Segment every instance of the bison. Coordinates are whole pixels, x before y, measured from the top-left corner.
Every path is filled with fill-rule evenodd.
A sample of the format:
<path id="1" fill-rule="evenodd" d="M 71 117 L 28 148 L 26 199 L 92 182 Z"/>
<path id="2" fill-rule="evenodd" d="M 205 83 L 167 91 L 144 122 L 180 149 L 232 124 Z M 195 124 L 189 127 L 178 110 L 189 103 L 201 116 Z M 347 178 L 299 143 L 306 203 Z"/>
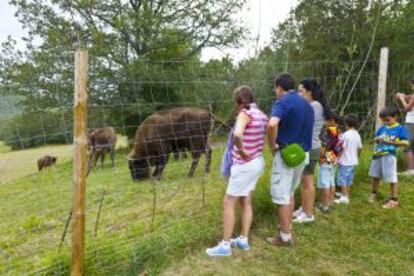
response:
<path id="1" fill-rule="evenodd" d="M 110 127 L 103 128 L 99 128 L 95 130 L 89 135 L 88 140 L 89 155 L 88 166 L 88 174 L 93 167 L 95 167 L 99 158 L 101 161 L 101 166 L 102 168 L 105 159 L 105 155 L 109 152 L 111 158 L 112 166 L 113 168 L 115 165 L 115 152 L 117 140 L 116 132 L 115 132 L 114 128 Z"/>
<path id="2" fill-rule="evenodd" d="M 38 159 L 37 161 L 38 171 L 42 171 L 44 168 L 49 167 L 55 164 L 57 160 L 57 157 L 54 157 L 52 156 L 47 155 L 43 157 Z"/>
<path id="3" fill-rule="evenodd" d="M 187 151 L 191 152 L 192 156 L 192 162 L 191 167 L 188 173 L 189 177 L 193 176 L 200 157 L 204 153 L 206 158 L 205 171 L 209 172 L 211 160 L 211 149 L 208 136 L 212 126 L 212 119 L 209 112 L 198 108 L 175 108 L 169 110 L 161 111 L 153 114 L 143 121 L 136 132 L 134 140 L 134 147 L 129 156 L 129 167 L 133 181 L 141 180 L 150 177 L 150 166 L 156 166 L 152 176 L 159 179 L 168 161 L 169 154 L 172 153 L 176 156 Z"/>

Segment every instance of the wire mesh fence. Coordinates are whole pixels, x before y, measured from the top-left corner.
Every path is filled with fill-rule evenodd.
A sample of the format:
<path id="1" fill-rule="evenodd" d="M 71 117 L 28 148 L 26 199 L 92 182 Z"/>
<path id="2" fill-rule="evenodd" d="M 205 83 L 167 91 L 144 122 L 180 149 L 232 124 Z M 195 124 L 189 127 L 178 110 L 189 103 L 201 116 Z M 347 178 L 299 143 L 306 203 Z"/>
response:
<path id="1" fill-rule="evenodd" d="M 87 179 L 86 242 L 86 272 L 93 275 L 128 273 L 156 272 L 167 262 L 180 256 L 201 242 L 215 238 L 220 220 L 220 203 L 225 187 L 219 169 L 227 133 L 235 119 L 232 91 L 239 85 L 246 84 L 253 87 L 259 107 L 268 114 L 276 95 L 272 92 L 273 78 L 287 68 L 297 79 L 314 78 L 320 83 L 336 113 L 342 116 L 349 113 L 357 113 L 361 122 L 361 131 L 367 138 L 374 130 L 378 78 L 378 61 L 344 63 L 332 61 L 299 62 L 287 64 L 274 61 L 261 62 L 247 61 L 236 66 L 219 66 L 217 62 L 202 63 L 194 61 L 137 61 L 131 69 L 124 72 L 108 61 L 92 56 L 90 60 L 88 114 L 88 133 L 104 128 L 113 127 L 116 139 L 114 166 L 107 160 L 92 167 Z M 68 55 L 51 57 L 50 68 L 39 73 L 39 79 L 16 83 L 1 83 L 1 115 L 2 130 L 0 136 L 2 142 L 0 198 L 1 203 L 0 224 L 0 273 L 13 275 L 22 274 L 67 274 L 70 269 L 70 243 L 72 212 L 72 158 L 73 116 L 73 58 Z M 143 181 L 134 181 L 130 161 L 136 159 L 134 153 L 138 142 L 146 156 L 160 157 L 166 166 L 162 174 L 147 175 Z M 406 86 L 414 67 L 408 64 L 391 64 L 389 68 L 388 86 L 389 90 L 388 101 L 392 103 L 392 92 Z M 201 109 L 212 116 L 206 120 L 167 116 L 168 120 L 151 122 L 145 121 L 152 115 L 161 116 L 166 110 L 183 107 Z M 195 155 L 192 149 L 199 138 L 207 140 L 200 146 L 212 145 L 211 171 L 204 170 L 206 160 L 202 159 L 192 178 L 187 176 Z M 189 145 L 179 146 L 180 138 L 188 138 L 189 132 L 178 132 L 175 126 L 201 126 L 208 121 L 202 136 L 193 133 Z M 46 155 L 57 157 L 56 165 L 38 172 L 36 161 Z M 138 127 L 147 123 L 148 130 L 156 133 L 151 136 L 136 136 Z M 99 152 L 109 158 L 110 152 L 104 142 Z M 148 144 L 155 141 L 155 148 L 149 151 Z M 152 174 L 156 168 L 149 162 Z"/>

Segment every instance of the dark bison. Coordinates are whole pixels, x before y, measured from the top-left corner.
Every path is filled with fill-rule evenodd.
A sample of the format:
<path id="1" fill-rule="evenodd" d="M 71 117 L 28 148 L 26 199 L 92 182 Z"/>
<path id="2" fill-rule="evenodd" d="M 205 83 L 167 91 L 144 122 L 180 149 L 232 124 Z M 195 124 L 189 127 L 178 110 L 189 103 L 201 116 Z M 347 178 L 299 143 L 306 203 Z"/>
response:
<path id="1" fill-rule="evenodd" d="M 57 157 L 54 157 L 52 156 L 47 155 L 43 157 L 38 159 L 37 161 L 38 171 L 42 171 L 44 168 L 49 167 L 55 164 L 57 160 Z"/>
<path id="2" fill-rule="evenodd" d="M 101 161 L 101 166 L 102 168 L 105 159 L 105 155 L 109 152 L 113 168 L 115 165 L 115 150 L 117 141 L 117 137 L 114 128 L 110 127 L 100 128 L 95 130 L 89 135 L 88 140 L 89 155 L 88 166 L 88 174 L 93 167 L 95 167 L 99 158 Z"/>
<path id="3" fill-rule="evenodd" d="M 153 177 L 160 178 L 165 167 L 168 161 L 169 154 L 173 153 L 175 157 L 181 153 L 188 151 L 192 153 L 192 164 L 188 174 L 189 177 L 193 176 L 200 157 L 204 153 L 206 158 L 205 171 L 209 172 L 211 160 L 211 148 L 209 142 L 209 134 L 212 124 L 212 119 L 209 112 L 198 108 L 176 108 L 155 113 L 144 120 L 137 130 L 134 139 L 134 147 L 132 151 L 129 155 L 129 166 L 132 178 L 136 181 L 149 177 L 150 173 L 150 166 L 155 166 Z"/>

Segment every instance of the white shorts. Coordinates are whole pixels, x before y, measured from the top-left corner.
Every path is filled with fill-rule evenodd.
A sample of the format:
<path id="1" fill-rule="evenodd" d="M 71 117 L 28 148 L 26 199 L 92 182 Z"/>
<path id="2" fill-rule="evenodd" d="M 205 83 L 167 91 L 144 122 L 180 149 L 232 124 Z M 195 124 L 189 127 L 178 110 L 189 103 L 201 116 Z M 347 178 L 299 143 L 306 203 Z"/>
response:
<path id="1" fill-rule="evenodd" d="M 277 151 L 274 157 L 272 173 L 271 180 L 271 195 L 273 203 L 280 205 L 290 205 L 290 198 L 293 196 L 296 189 L 299 185 L 301 181 L 302 174 L 304 170 L 306 163 L 309 163 L 307 154 L 307 160 L 300 165 L 294 168 L 288 167 L 284 162 L 281 157 L 280 151 Z"/>
<path id="2" fill-rule="evenodd" d="M 370 168 L 369 175 L 374 178 L 378 178 L 384 181 L 384 182 L 393 183 L 397 183 L 398 181 L 397 168 L 397 158 L 390 154 L 380 157 L 376 158 L 372 160 Z"/>
<path id="3" fill-rule="evenodd" d="M 265 163 L 263 158 L 264 157 L 260 156 L 246 163 L 242 164 L 233 164 L 231 168 L 231 173 L 226 193 L 227 195 L 241 197 L 248 196 L 250 192 L 254 191 L 258 180 L 264 171 Z"/>

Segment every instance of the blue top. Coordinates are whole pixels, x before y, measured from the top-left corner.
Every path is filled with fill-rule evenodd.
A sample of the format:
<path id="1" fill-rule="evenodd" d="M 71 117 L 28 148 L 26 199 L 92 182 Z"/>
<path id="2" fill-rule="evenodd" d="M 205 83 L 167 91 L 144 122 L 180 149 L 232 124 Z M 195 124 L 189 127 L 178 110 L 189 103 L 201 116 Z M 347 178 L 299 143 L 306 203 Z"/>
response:
<path id="1" fill-rule="evenodd" d="M 389 141 L 406 143 L 408 146 L 408 133 L 405 127 L 397 123 L 391 126 L 383 125 L 376 133 L 376 138 L 381 138 L 385 141 Z M 398 146 L 394 145 L 384 144 L 376 144 L 374 150 L 374 157 L 384 156 L 385 155 L 391 154 L 395 156 L 397 155 Z"/>
<path id="2" fill-rule="evenodd" d="M 312 131 L 314 123 L 314 111 L 310 104 L 305 99 L 299 95 L 297 91 L 292 91 L 287 93 L 282 97 L 274 102 L 270 117 L 277 117 L 281 120 L 279 126 L 277 141 L 276 142 L 282 147 L 290 144 L 297 143 L 307 152 L 311 149 L 312 141 Z"/>

